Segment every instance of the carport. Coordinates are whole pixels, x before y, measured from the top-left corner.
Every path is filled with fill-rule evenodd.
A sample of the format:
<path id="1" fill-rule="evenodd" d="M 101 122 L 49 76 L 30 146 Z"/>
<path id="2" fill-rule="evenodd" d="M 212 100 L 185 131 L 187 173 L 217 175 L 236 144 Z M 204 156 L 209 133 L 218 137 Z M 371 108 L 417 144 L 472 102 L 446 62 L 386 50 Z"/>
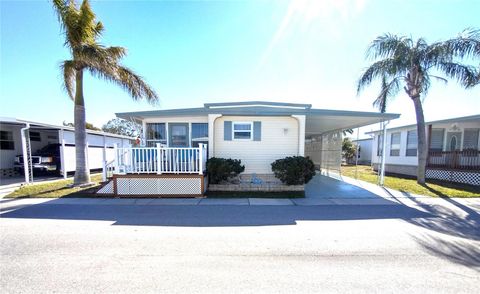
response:
<path id="1" fill-rule="evenodd" d="M 49 159 L 49 166 L 55 167 L 63 178 L 66 178 L 68 173 L 75 171 L 75 149 L 74 128 L 65 126 L 60 126 L 18 119 L 14 118 L 2 117 L 0 120 L 1 143 L 0 154 L 0 166 L 2 182 L 12 182 L 12 178 L 17 177 L 19 182 L 32 183 L 36 178 L 41 179 L 33 173 L 34 168 L 41 168 L 42 158 L 33 155 L 43 147 L 56 145 L 59 155 Z M 99 131 L 87 130 L 87 163 L 90 170 L 102 169 L 104 162 L 114 159 L 113 158 L 113 149 L 115 143 L 120 147 L 127 147 L 133 142 L 134 138 Z M 23 165 L 24 179 L 19 177 L 18 172 L 14 167 Z M 20 160 L 15 166 L 15 161 L 18 155 L 21 155 Z"/>

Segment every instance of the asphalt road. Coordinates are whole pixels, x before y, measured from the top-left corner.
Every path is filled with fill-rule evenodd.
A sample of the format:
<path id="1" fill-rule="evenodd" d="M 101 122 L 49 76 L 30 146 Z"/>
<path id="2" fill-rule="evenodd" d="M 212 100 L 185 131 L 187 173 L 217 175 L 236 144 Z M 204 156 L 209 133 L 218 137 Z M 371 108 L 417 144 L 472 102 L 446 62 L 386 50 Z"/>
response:
<path id="1" fill-rule="evenodd" d="M 130 293 L 323 293 L 333 292 L 342 293 L 356 292 L 373 293 L 478 293 L 480 278 L 480 220 L 478 207 L 470 207 L 459 203 L 423 205 L 414 208 L 402 205 L 249 206 L 78 205 L 41 205 L 19 206 L 12 203 L 4 207 L 0 220 L 1 250 L 1 293 L 75 292 Z"/>

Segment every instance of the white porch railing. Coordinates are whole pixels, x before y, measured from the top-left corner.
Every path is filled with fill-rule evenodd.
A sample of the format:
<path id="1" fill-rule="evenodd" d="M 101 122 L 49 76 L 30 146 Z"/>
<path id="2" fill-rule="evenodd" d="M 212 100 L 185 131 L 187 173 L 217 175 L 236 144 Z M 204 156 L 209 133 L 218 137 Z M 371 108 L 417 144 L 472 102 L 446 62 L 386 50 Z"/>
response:
<path id="1" fill-rule="evenodd" d="M 119 148 L 115 147 L 114 173 L 119 174 L 126 174 L 130 173 L 135 174 L 202 174 L 206 170 L 207 148 L 207 144 L 199 144 L 199 147 L 187 148 L 166 147 L 158 143 L 156 147 L 135 147 Z M 108 167 L 106 164 L 104 168 L 106 174 Z"/>

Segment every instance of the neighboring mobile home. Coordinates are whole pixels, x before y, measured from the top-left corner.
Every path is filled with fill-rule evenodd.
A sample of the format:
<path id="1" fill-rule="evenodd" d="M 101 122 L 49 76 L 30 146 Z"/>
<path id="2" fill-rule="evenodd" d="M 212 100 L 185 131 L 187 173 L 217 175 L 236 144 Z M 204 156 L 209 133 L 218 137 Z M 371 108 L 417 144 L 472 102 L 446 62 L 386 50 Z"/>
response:
<path id="1" fill-rule="evenodd" d="M 373 138 L 363 138 L 365 139 L 352 140 L 353 144 L 357 146 L 357 158 L 356 163 L 360 165 L 369 165 L 371 164 L 372 156 L 372 146 Z M 355 160 L 353 160 L 353 165 L 355 162 Z"/>
<path id="2" fill-rule="evenodd" d="M 426 178 L 430 178 L 470 184 L 480 186 L 480 115 L 474 115 L 435 121 L 426 122 L 428 153 Z M 418 163 L 417 152 L 417 128 L 415 124 L 388 129 L 386 137 L 386 149 L 385 172 L 416 176 Z M 372 154 L 372 165 L 376 171 L 381 162 L 382 136 L 382 130 L 366 133 L 374 135 Z"/>
<path id="3" fill-rule="evenodd" d="M 0 177 L 10 177 L 19 175 L 18 168 L 24 169 L 24 163 L 23 158 L 30 158 L 31 166 L 34 170 L 52 171 L 56 171 L 66 177 L 67 173 L 75 171 L 75 149 L 74 128 L 65 126 L 61 126 L 6 117 L 0 117 Z M 116 145 L 126 147 L 133 143 L 134 138 L 98 131 L 87 130 L 88 158 L 88 165 L 91 170 L 102 169 L 105 161 L 113 160 L 114 154 L 113 146 Z M 47 147 L 52 156 L 35 156 L 38 151 Z M 26 181 L 32 181 L 31 177 L 29 178 L 27 173 Z"/>
<path id="4" fill-rule="evenodd" d="M 310 156 L 318 167 L 339 169 L 341 157 L 341 130 L 348 129 L 397 118 L 399 114 L 386 114 L 366 112 L 314 109 L 308 104 L 281 103 L 254 101 L 234 103 L 209 103 L 200 108 L 196 108 L 117 113 L 118 117 L 136 122 L 143 125 L 142 149 L 130 150 L 121 149 L 113 172 L 121 177 L 143 174 L 157 174 L 156 179 L 143 191 L 126 190 L 122 193 L 141 193 L 145 194 L 162 193 L 174 194 L 191 192 L 182 190 L 186 185 L 177 180 L 175 186 L 171 179 L 173 174 L 181 174 L 184 182 L 189 178 L 190 186 L 203 187 L 197 194 L 201 194 L 206 188 L 203 176 L 207 157 L 216 157 L 240 159 L 245 166 L 245 174 L 272 175 L 271 164 L 275 160 L 289 156 Z M 130 179 L 123 184 L 117 183 L 116 188 L 132 186 L 134 182 Z M 168 186 L 163 178 L 167 177 L 169 182 Z M 151 188 L 155 186 L 164 188 Z"/>

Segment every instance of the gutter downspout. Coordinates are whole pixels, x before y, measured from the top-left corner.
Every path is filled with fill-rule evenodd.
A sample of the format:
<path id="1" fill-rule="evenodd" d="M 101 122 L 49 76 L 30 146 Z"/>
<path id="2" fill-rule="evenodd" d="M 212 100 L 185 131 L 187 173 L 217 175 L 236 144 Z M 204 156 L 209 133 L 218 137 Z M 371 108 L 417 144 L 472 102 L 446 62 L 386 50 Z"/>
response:
<path id="1" fill-rule="evenodd" d="M 28 147 L 27 144 L 27 138 L 26 133 L 30 128 L 30 124 L 26 122 L 26 127 L 21 129 L 22 150 L 23 156 L 24 171 L 25 181 L 28 184 L 32 182 L 33 182 L 32 162 L 31 158 L 31 154 L 30 139 L 28 135 Z"/>

